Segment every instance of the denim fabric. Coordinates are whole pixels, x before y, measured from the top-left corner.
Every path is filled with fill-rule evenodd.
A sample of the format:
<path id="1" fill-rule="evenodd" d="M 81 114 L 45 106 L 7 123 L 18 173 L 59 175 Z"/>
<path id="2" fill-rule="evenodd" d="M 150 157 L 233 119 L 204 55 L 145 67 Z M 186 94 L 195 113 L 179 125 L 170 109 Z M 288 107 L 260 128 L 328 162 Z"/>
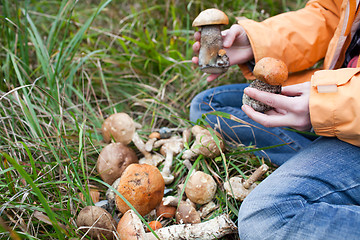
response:
<path id="1" fill-rule="evenodd" d="M 241 205 L 238 224 L 240 239 L 289 239 L 293 240 L 314 239 L 360 239 L 360 148 L 333 138 L 320 137 L 314 141 L 300 134 L 280 128 L 265 128 L 248 118 L 241 110 L 243 89 L 248 85 L 241 84 L 223 86 L 207 90 L 199 94 L 193 99 L 190 110 L 190 121 L 195 121 L 204 113 L 215 110 L 229 113 L 251 124 L 262 128 L 263 130 L 226 119 L 210 115 L 206 118 L 210 125 L 219 129 L 227 139 L 248 145 L 256 143 L 256 147 L 263 147 L 286 142 L 290 144 L 256 153 L 259 155 L 268 156 L 272 162 L 280 166 L 268 177 L 257 186 L 244 201 Z"/>
<path id="2" fill-rule="evenodd" d="M 278 168 L 268 177 L 258 185 L 243 202 L 240 209 L 238 222 L 240 239 L 244 240 L 251 239 L 289 239 L 293 240 L 314 239 L 346 239 L 351 240 L 360 238 L 360 153 L 359 148 L 341 141 L 335 138 L 319 138 Z"/>
<path id="3" fill-rule="evenodd" d="M 190 109 L 190 120 L 194 122 L 204 114 L 213 111 L 218 111 L 228 113 L 246 122 L 247 123 L 241 123 L 228 119 L 213 115 L 206 115 L 206 119 L 209 124 L 216 129 L 223 135 L 225 139 L 231 142 L 243 144 L 247 146 L 251 145 L 255 145 L 260 148 L 283 144 L 289 144 L 283 146 L 261 151 L 255 152 L 256 155 L 265 157 L 275 164 L 280 165 L 295 154 L 300 150 L 312 142 L 309 138 L 305 136 L 292 131 L 287 130 L 284 128 L 266 128 L 250 119 L 241 109 L 243 92 L 244 88 L 248 86 L 247 84 L 234 84 L 232 85 L 225 85 L 207 90 L 197 95 L 192 101 Z"/>

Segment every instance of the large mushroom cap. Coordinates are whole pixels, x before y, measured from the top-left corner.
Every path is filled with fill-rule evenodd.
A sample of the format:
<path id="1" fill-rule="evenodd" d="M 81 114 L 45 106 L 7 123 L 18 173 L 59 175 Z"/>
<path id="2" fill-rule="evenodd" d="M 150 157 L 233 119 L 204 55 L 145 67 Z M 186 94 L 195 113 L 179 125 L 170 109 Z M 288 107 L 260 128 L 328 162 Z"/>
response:
<path id="1" fill-rule="evenodd" d="M 213 8 L 209 9 L 207 9 L 201 12 L 194 20 L 192 24 L 193 27 L 198 27 L 206 25 L 227 25 L 229 22 L 229 20 L 226 14 L 220 10 Z"/>
<path id="2" fill-rule="evenodd" d="M 271 85 L 281 85 L 287 80 L 288 76 L 288 70 L 286 64 L 282 61 L 281 60 L 269 57 L 265 57 L 258 61 L 255 66 L 253 72 L 254 76 L 258 79 Z"/>
<path id="3" fill-rule="evenodd" d="M 157 207 L 161 202 L 164 194 L 164 190 L 165 186 L 164 180 L 160 172 L 157 167 L 146 164 L 131 164 L 123 173 L 120 179 L 120 182 L 118 188 L 119 193 L 131 203 L 134 208 L 138 211 L 140 215 L 144 216 Z M 116 204 L 118 209 L 123 213 L 124 213 L 131 208 L 117 195 L 116 198 Z"/>
<path id="4" fill-rule="evenodd" d="M 104 209 L 100 207 L 94 206 L 87 206 L 80 211 L 77 218 L 76 222 L 79 227 L 82 227 L 82 231 L 87 233 L 92 239 L 114 239 L 114 235 L 113 232 L 116 227 L 116 222 L 111 215 L 111 214 Z"/>
<path id="5" fill-rule="evenodd" d="M 111 185 L 115 180 L 121 176 L 124 171 L 130 164 L 139 162 L 135 152 L 133 150 L 122 143 L 118 142 L 119 143 L 112 143 L 104 147 L 100 153 L 97 162 L 97 170 L 101 177 L 103 181 Z"/>
<path id="6" fill-rule="evenodd" d="M 215 181 L 210 175 L 205 173 L 201 171 L 197 171 L 190 177 L 187 184 L 186 183 L 185 191 L 186 195 L 192 202 L 200 204 L 204 204 L 209 202 L 214 198 L 216 191 L 217 186 Z"/>
<path id="7" fill-rule="evenodd" d="M 103 124 L 101 129 L 103 137 L 105 142 L 109 143 L 110 142 L 111 142 L 112 137 L 116 142 L 120 142 L 125 144 L 129 144 L 132 140 L 135 130 L 135 125 L 133 120 L 128 114 L 121 112 L 122 113 L 117 113 L 113 114 L 106 119 Z"/>

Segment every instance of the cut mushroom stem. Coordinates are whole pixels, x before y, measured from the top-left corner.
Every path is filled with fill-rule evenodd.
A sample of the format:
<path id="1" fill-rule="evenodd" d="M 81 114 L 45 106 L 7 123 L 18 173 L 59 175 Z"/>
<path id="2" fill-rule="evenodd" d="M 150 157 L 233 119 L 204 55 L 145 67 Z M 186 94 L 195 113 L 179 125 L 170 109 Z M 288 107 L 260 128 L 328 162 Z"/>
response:
<path id="1" fill-rule="evenodd" d="M 145 144 L 136 131 L 133 135 L 132 141 L 137 148 L 144 156 L 144 158 L 140 159 L 139 162 L 141 164 L 146 164 L 154 166 L 156 166 L 161 162 L 162 162 L 164 158 L 159 154 L 153 154 L 150 152 L 146 150 Z"/>
<path id="2" fill-rule="evenodd" d="M 121 239 L 129 239 L 132 237 L 131 239 L 144 240 L 153 240 L 157 239 L 178 240 L 183 239 L 192 240 L 196 239 L 209 240 L 218 239 L 226 235 L 234 233 L 237 231 L 237 227 L 227 214 L 223 214 L 216 217 L 208 221 L 200 223 L 192 224 L 185 224 L 173 225 L 156 230 L 155 232 L 158 238 L 152 233 L 146 233 L 142 226 L 140 218 L 132 210 L 128 210 L 125 214 L 119 223 L 117 228 Z"/>
<path id="3" fill-rule="evenodd" d="M 265 164 L 263 164 L 257 169 L 256 170 L 243 184 L 244 188 L 248 189 L 249 187 L 257 181 L 268 171 L 269 167 Z"/>

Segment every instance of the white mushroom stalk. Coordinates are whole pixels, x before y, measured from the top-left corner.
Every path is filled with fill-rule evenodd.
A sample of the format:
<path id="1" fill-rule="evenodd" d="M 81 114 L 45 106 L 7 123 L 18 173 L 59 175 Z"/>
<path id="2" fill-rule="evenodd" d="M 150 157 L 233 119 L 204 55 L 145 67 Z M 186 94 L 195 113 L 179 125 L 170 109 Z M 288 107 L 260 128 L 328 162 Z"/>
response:
<path id="1" fill-rule="evenodd" d="M 156 230 L 155 231 L 156 235 L 160 238 L 158 238 L 152 233 L 146 233 L 142 226 L 142 223 L 139 217 L 131 209 L 125 213 L 123 217 L 120 221 L 117 228 L 121 239 L 148 240 L 162 239 L 173 240 L 187 239 L 188 240 L 202 239 L 203 240 L 211 240 L 218 239 L 225 236 L 236 232 L 237 228 L 233 221 L 229 217 L 227 214 L 223 214 L 205 222 L 193 224 L 183 224 L 173 225 Z"/>
<path id="2" fill-rule="evenodd" d="M 227 194 L 235 198 L 236 200 L 243 201 L 249 194 L 257 185 L 255 182 L 257 181 L 268 171 L 269 167 L 265 164 L 262 164 L 247 180 L 243 180 L 245 179 L 241 177 L 236 177 L 236 176 L 231 178 L 226 182 L 224 184 L 224 189 L 226 190 Z"/>
<path id="3" fill-rule="evenodd" d="M 161 172 L 162 175 L 166 184 L 170 184 L 174 181 L 174 177 L 171 171 L 173 160 L 175 154 L 179 154 L 182 150 L 184 146 L 182 138 L 175 136 L 172 137 L 168 139 L 161 139 L 154 143 L 154 147 L 159 147 L 161 146 L 160 152 L 164 155 L 165 155 L 165 159 L 163 168 Z"/>

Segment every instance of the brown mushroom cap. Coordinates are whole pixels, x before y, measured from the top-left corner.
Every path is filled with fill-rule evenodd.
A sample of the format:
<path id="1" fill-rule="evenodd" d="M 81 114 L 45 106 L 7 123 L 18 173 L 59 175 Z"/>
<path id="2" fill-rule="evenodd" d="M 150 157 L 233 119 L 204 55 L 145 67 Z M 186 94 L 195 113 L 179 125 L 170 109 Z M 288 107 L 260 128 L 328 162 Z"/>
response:
<path id="1" fill-rule="evenodd" d="M 156 216 L 158 217 L 169 218 L 173 218 L 175 215 L 176 211 L 176 207 L 168 205 L 164 205 L 162 200 L 160 205 L 156 208 Z"/>
<path id="2" fill-rule="evenodd" d="M 215 181 L 210 175 L 205 173 L 201 171 L 197 171 L 190 177 L 186 185 L 185 190 L 186 195 L 192 202 L 200 204 L 204 204 L 209 202 L 214 198 L 216 191 L 217 186 Z"/>
<path id="3" fill-rule="evenodd" d="M 87 206 L 80 211 L 77 218 L 76 222 L 79 227 L 87 227 L 81 230 L 84 232 L 88 232 L 87 234 L 93 239 L 114 239 L 113 231 L 116 227 L 116 222 L 111 215 L 111 214 L 104 209 L 100 207 L 94 206 Z"/>
<path id="4" fill-rule="evenodd" d="M 160 172 L 157 167 L 146 164 L 131 164 L 123 173 L 120 179 L 120 182 L 118 188 L 119 193 L 130 202 L 133 207 L 138 211 L 140 215 L 144 216 L 157 207 L 161 202 L 164 194 L 164 190 L 165 186 L 164 180 Z M 120 212 L 124 213 L 131 208 L 117 195 L 116 198 L 116 205 Z"/>
<path id="5" fill-rule="evenodd" d="M 227 25 L 229 22 L 229 20 L 226 14 L 220 10 L 213 8 L 209 9 L 207 9 L 201 12 L 200 13 L 194 20 L 192 24 L 193 27 L 198 27 L 206 25 Z"/>
<path id="6" fill-rule="evenodd" d="M 115 180 L 121 176 L 124 171 L 130 164 L 139 162 L 135 152 L 130 148 L 122 143 L 118 142 L 119 143 L 112 143 L 104 147 L 100 153 L 97 162 L 97 170 L 100 175 L 101 179 L 105 182 L 111 185 Z"/>
<path id="7" fill-rule="evenodd" d="M 113 137 L 116 142 L 120 142 L 125 144 L 129 144 L 132 140 L 133 135 L 135 131 L 135 125 L 133 120 L 128 114 L 121 112 L 122 113 L 117 113 L 113 114 L 106 119 L 103 124 L 101 129 L 103 137 L 105 142 L 110 143 Z"/>
<path id="8" fill-rule="evenodd" d="M 196 210 L 190 203 L 183 201 L 179 204 L 175 215 L 176 221 L 176 222 L 180 224 L 187 224 L 200 223 L 201 221 L 200 214 Z"/>
<path id="9" fill-rule="evenodd" d="M 286 64 L 282 61 L 281 60 L 269 57 L 265 57 L 258 61 L 255 66 L 253 72 L 254 76 L 258 79 L 271 85 L 281 85 L 287 80 L 288 76 L 288 70 Z"/>

